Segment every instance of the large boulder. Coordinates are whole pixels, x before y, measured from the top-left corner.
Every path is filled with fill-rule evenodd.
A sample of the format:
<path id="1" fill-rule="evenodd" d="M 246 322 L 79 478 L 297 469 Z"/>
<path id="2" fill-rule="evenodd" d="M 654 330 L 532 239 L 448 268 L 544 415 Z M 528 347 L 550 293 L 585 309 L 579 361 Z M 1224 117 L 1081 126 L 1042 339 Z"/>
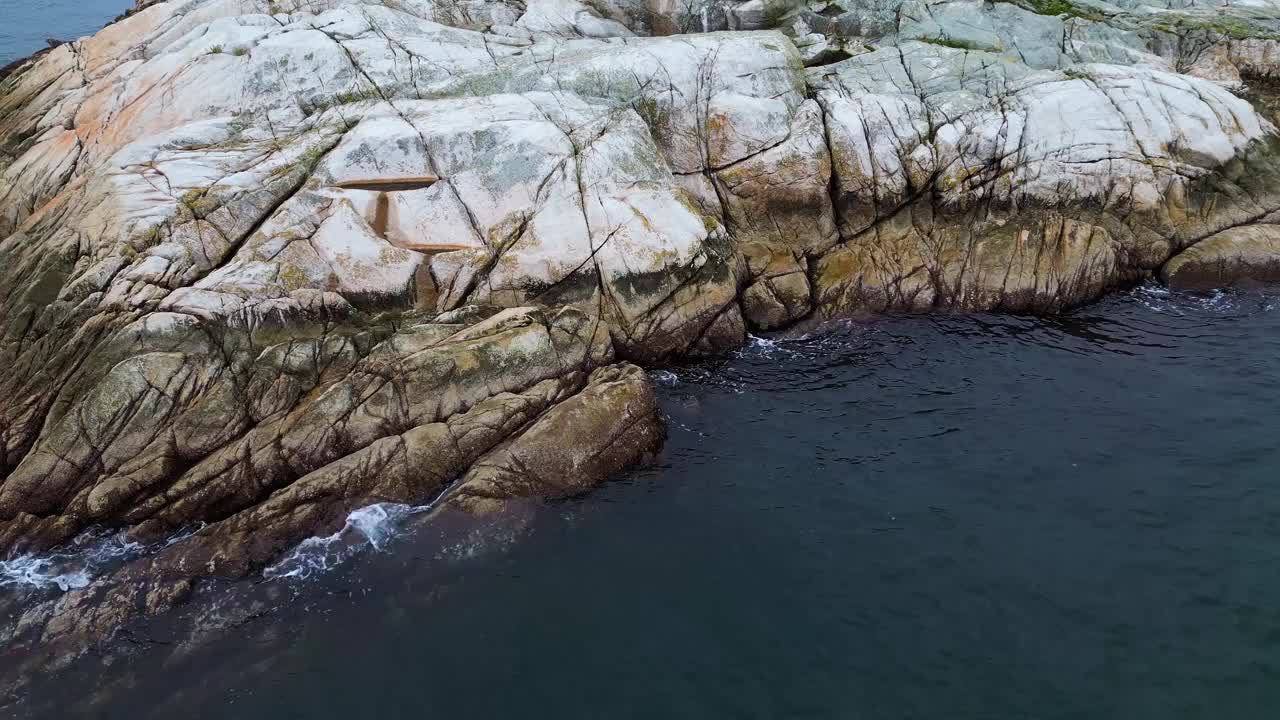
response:
<path id="1" fill-rule="evenodd" d="M 1265 216 L 1279 207 L 1272 125 L 1259 118 L 1249 104 L 1210 82 L 1150 69 L 1107 65 L 1077 65 L 1065 71 L 1037 70 L 995 54 L 911 41 L 811 71 L 811 80 L 825 113 L 833 163 L 834 195 L 843 243 L 817 260 L 814 273 L 820 310 L 828 317 L 861 309 L 918 309 L 937 306 L 1028 311 L 1063 308 L 1095 297 L 1106 288 L 1150 274 L 1177 250 L 1228 225 Z"/>
<path id="2" fill-rule="evenodd" d="M 1173 257 L 1161 268 L 1161 277 L 1172 289 L 1201 290 L 1280 282 L 1280 225 L 1268 224 L 1255 224 L 1227 229 L 1202 241 Z"/>

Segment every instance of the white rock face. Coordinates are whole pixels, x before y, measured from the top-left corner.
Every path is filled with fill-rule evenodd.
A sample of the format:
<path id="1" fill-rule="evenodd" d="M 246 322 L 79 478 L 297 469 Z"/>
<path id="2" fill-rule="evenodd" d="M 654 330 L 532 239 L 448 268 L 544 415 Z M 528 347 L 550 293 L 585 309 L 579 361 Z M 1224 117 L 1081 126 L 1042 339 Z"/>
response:
<path id="1" fill-rule="evenodd" d="M 932 183 L 937 201 L 953 207 L 987 202 L 1055 205 L 1076 201 L 1125 204 L 1133 211 L 1150 211 L 1160 206 L 1170 185 L 1214 171 L 1273 129 L 1255 114 L 1249 104 L 1212 83 L 1144 68 L 1128 68 L 1111 65 L 1076 65 L 1069 71 L 1037 71 L 997 55 L 908 42 L 901 46 L 868 53 L 813 73 L 818 100 L 826 109 L 842 192 L 861 208 L 902 202 L 913 191 Z"/>
<path id="2" fill-rule="evenodd" d="M 719 213 L 700 207 L 679 178 L 733 165 L 786 139 L 805 88 L 790 44 L 773 34 L 704 36 L 678 41 L 517 40 L 450 28 L 380 4 L 335 3 L 318 14 L 231 15 L 245 4 L 218 2 L 199 5 L 159 4 L 127 20 L 147 57 L 101 71 L 86 88 L 26 102 L 23 112 L 80 101 L 69 122 L 46 131 L 5 171 L 15 180 L 40 162 L 44 181 L 22 183 L 4 209 L 8 230 L 24 230 L 66 185 L 66 167 L 97 168 L 116 177 L 129 211 L 114 215 L 116 202 L 93 216 L 95 252 L 107 254 L 130 242 L 145 264 L 153 253 L 173 257 L 165 311 L 241 310 L 247 298 L 279 298 L 301 288 L 336 292 L 356 298 L 414 298 L 422 258 L 402 251 L 429 228 L 430 241 L 476 248 L 462 257 L 437 257 L 435 264 L 441 311 L 468 302 L 515 304 L 558 296 L 601 306 L 618 327 L 619 339 L 642 355 L 687 350 L 708 323 L 735 304 L 736 264 L 708 246 L 725 244 Z M 428 173 L 445 177 L 433 188 L 393 196 L 394 227 L 372 232 L 374 193 L 331 189 L 346 179 Z M 83 52 L 67 45 L 22 77 L 15 98 L 49 74 L 71 72 Z M 691 278 L 713 275 L 718 289 L 681 302 L 681 312 L 658 311 L 653 301 L 670 301 Z M 140 308 L 155 293 L 140 290 L 136 273 L 124 274 L 130 285 L 103 288 L 114 302 Z M 163 109 L 112 122 L 162 96 Z"/>
<path id="3" fill-rule="evenodd" d="M 494 1 L 466 6 L 369 2 L 279 3 L 213 0 L 159 3 L 85 41 L 59 48 L 16 77 L 4 100 L 24 138 L 4 169 L 9 189 L 0 210 L 5 232 L 28 232 L 63 202 L 78 205 L 44 242 L 88 244 L 96 273 L 83 279 L 114 306 L 225 314 L 304 290 L 336 292 L 358 305 L 432 303 L 440 311 L 466 304 L 582 303 L 609 317 L 625 350 L 642 357 L 690 350 L 713 325 L 733 335 L 742 322 L 735 298 L 761 275 L 794 274 L 842 241 L 848 243 L 927 190 L 937 208 L 1094 203 L 1144 213 L 1156 211 L 1271 132 L 1248 104 L 1213 84 L 1165 72 L 1159 54 L 1106 52 L 1042 43 L 1064 20 L 1006 5 L 981 11 L 974 1 L 902 7 L 899 44 L 802 74 L 798 51 L 779 34 L 743 32 L 640 39 L 635 7 L 539 1 L 519 10 Z M 348 179 L 421 175 L 443 177 L 435 186 L 389 194 L 334 188 Z M 1009 55 L 940 47 L 934 41 L 1001 48 L 1008 34 L 1055 56 Z M 725 27 L 757 26 L 776 11 L 748 4 L 724 7 Z M 794 309 L 763 324 L 793 322 L 814 305 L 795 298 Z M 423 243 L 463 247 L 427 258 L 407 248 Z M 950 32 L 960 15 L 978 15 L 963 36 Z M 91 279 L 136 263 L 104 287 Z M 1124 66 L 1081 63 L 1099 58 L 1137 64 Z M 385 227 L 376 227 L 379 202 L 387 203 Z"/>

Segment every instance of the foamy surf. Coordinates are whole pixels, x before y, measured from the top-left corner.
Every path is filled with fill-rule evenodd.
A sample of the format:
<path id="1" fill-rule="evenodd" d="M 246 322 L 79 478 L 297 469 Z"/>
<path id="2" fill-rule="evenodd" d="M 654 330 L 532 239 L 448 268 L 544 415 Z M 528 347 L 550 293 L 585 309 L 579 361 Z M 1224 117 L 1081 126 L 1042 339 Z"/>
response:
<path id="1" fill-rule="evenodd" d="M 1242 312 L 1271 311 L 1275 306 L 1274 295 L 1247 290 L 1229 289 L 1216 289 L 1203 292 L 1187 292 L 1175 291 L 1153 282 L 1148 282 L 1132 290 L 1129 295 L 1147 309 L 1153 312 L 1177 316 L 1192 315 L 1213 315 Z"/>
<path id="2" fill-rule="evenodd" d="M 778 340 L 747 334 L 747 344 L 737 353 L 741 357 L 755 356 L 770 358 L 781 352 L 791 354 L 795 352 L 785 347 Z"/>
<path id="3" fill-rule="evenodd" d="M 663 387 L 674 387 L 680 383 L 680 377 L 675 373 L 669 370 L 655 370 L 650 373 L 650 376 L 657 385 Z"/>
<path id="4" fill-rule="evenodd" d="M 0 586 L 13 585 L 25 586 L 42 590 L 57 588 L 63 592 L 87 586 L 92 579 L 85 569 L 65 571 L 52 559 L 28 555 L 5 561 L 0 561 Z"/>
<path id="5" fill-rule="evenodd" d="M 430 506 L 416 506 L 394 503 L 379 503 L 354 510 L 348 516 L 342 528 L 329 536 L 309 538 L 303 541 L 281 560 L 265 569 L 262 575 L 268 579 L 304 579 L 330 571 L 367 548 L 380 552 L 396 534 L 405 518 L 427 510 Z"/>
<path id="6" fill-rule="evenodd" d="M 126 541 L 120 534 L 94 531 L 79 536 L 64 549 L 41 555 L 29 554 L 6 560 L 0 560 L 0 587 L 13 586 L 45 591 L 54 589 L 64 592 L 84 587 L 105 571 L 142 552 L 143 546 L 139 543 Z"/>

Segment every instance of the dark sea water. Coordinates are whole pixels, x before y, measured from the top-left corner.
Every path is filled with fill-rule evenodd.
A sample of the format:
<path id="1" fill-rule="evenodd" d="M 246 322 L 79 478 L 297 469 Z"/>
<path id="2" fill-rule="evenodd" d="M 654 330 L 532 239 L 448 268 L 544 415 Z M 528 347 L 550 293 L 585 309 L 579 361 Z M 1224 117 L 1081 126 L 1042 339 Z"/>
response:
<path id="1" fill-rule="evenodd" d="M 295 599 L 175 661 L 153 647 L 107 667 L 91 659 L 25 707 L 57 708 L 98 691 L 107 699 L 94 718 L 829 718 L 1064 719 L 1275 718 L 1280 704 L 1280 298 L 1250 292 L 1175 296 L 1147 287 L 1055 319 L 986 316 L 903 317 L 834 325 L 805 338 L 758 341 L 727 360 L 656 372 L 671 434 L 658 465 L 630 473 L 584 498 L 555 504 L 511 526 L 459 537 L 408 524 L 330 571 L 264 583 Z"/>
<path id="2" fill-rule="evenodd" d="M 0 0 L 0 67 L 47 47 L 46 38 L 73 40 L 96 32 L 112 19 L 134 5 L 132 0 Z"/>

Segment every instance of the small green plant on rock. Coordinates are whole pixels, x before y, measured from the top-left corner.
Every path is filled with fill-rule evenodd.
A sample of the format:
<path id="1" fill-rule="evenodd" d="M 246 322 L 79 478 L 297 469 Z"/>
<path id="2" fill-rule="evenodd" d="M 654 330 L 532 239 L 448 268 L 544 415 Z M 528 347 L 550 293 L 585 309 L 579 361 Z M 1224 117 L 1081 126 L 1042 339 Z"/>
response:
<path id="1" fill-rule="evenodd" d="M 1274 40 L 1280 39 L 1280 35 L 1266 27 L 1241 18 L 1225 16 L 1210 16 L 1173 13 L 1165 13 L 1157 16 L 1157 20 L 1149 25 L 1153 30 L 1183 37 L 1196 34 L 1216 35 L 1235 40 L 1257 39 Z"/>
<path id="2" fill-rule="evenodd" d="M 670 127 L 670 111 L 662 107 L 655 98 L 642 97 L 632 103 L 633 108 L 653 133 L 663 132 Z M 654 139 L 658 139 L 656 134 Z"/>
<path id="3" fill-rule="evenodd" d="M 181 210 L 191 218 L 202 219 L 213 213 L 219 206 L 218 201 L 209 195 L 210 188 L 193 188 L 186 191 L 179 199 Z"/>
<path id="4" fill-rule="evenodd" d="M 223 47 L 220 45 L 214 45 L 209 49 L 208 54 L 223 54 Z"/>
<path id="5" fill-rule="evenodd" d="M 252 117 L 251 113 L 245 112 L 239 112 L 227 123 L 227 128 L 229 139 L 236 138 L 246 131 L 252 124 Z"/>
<path id="6" fill-rule="evenodd" d="M 382 99 L 382 95 L 376 87 L 363 87 L 358 89 L 343 92 L 339 93 L 334 96 L 332 105 L 343 105 L 361 102 L 367 100 L 377 100 Z"/>
<path id="7" fill-rule="evenodd" d="M 950 38 L 943 38 L 926 37 L 917 39 L 921 42 L 949 48 L 973 51 L 984 50 L 975 44 L 967 41 Z"/>
<path id="8" fill-rule="evenodd" d="M 1106 21 L 1106 16 L 1101 12 L 1091 7 L 1074 3 L 1070 0 L 995 0 L 999 2 L 1008 2 L 1034 13 L 1049 16 L 1064 16 L 1099 22 Z"/>

